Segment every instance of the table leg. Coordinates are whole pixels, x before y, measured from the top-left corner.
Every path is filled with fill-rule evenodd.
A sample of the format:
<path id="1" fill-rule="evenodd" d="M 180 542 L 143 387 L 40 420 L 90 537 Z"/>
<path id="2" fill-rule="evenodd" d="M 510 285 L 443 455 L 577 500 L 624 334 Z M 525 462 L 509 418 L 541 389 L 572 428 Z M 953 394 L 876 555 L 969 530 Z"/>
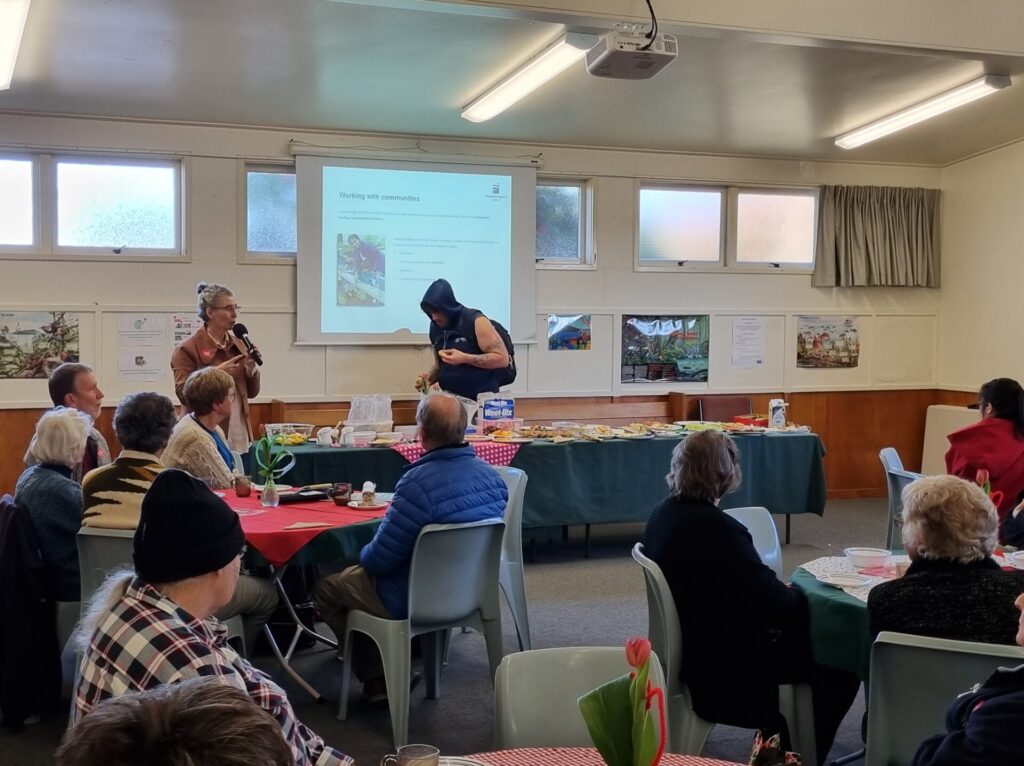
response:
<path id="1" fill-rule="evenodd" d="M 788 544 L 790 543 L 790 537 L 791 527 L 790 529 L 791 515 L 786 513 L 785 536 L 785 543 Z"/>
<path id="2" fill-rule="evenodd" d="M 317 640 L 333 648 L 337 648 L 337 642 L 307 627 L 301 620 L 295 610 L 285 590 L 281 579 L 288 566 L 285 565 L 277 569 L 272 568 L 272 578 L 288 613 L 295 624 L 295 630 L 286 652 L 282 653 L 268 625 L 264 627 L 264 633 L 275 657 L 288 675 L 318 702 L 323 700 L 322 695 L 299 675 L 290 664 L 290 660 L 294 652 L 300 637 L 305 633 Z"/>
<path id="3" fill-rule="evenodd" d="M 590 537 L 591 525 L 586 523 L 585 528 L 584 558 L 589 558 L 590 554 Z"/>

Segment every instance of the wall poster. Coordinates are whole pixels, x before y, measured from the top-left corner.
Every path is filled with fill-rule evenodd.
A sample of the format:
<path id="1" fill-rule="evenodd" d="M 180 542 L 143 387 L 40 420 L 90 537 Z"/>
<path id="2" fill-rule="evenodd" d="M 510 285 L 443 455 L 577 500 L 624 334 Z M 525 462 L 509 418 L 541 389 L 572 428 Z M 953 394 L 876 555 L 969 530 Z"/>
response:
<path id="1" fill-rule="evenodd" d="M 35 378 L 47 378 L 52 370 L 63 362 L 79 362 L 79 317 L 77 313 L 58 311 L 24 311 L 0 312 L 0 379 Z"/>
<path id="2" fill-rule="evenodd" d="M 797 368 L 825 369 L 854 368 L 858 367 L 860 349 L 858 317 L 854 316 L 797 316 Z"/>
<path id="3" fill-rule="evenodd" d="M 637 316 L 623 315 L 622 320 L 622 358 L 621 381 L 625 383 L 656 382 L 704 382 L 708 381 L 709 357 L 709 315 L 679 316 Z"/>
<path id="4" fill-rule="evenodd" d="M 584 351 L 591 349 L 591 330 L 592 318 L 590 314 L 561 315 L 549 313 L 547 321 L 548 348 L 552 351 L 559 350 Z"/>

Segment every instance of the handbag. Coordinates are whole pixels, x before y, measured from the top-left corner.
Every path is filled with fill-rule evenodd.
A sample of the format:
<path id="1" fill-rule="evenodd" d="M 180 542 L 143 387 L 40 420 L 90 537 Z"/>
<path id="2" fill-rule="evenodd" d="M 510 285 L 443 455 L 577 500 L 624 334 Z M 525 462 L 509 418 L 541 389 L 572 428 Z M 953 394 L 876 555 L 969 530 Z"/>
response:
<path id="1" fill-rule="evenodd" d="M 752 751 L 749 761 L 749 766 L 802 766 L 802 759 L 799 753 L 783 750 L 781 743 L 781 736 L 777 733 L 769 735 L 759 728 L 756 733 Z"/>

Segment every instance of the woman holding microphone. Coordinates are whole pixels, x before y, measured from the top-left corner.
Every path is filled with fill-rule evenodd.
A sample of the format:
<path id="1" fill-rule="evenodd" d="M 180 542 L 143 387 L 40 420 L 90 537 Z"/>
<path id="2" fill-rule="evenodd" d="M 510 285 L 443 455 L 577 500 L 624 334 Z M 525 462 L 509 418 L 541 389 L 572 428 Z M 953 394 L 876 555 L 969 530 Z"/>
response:
<path id="1" fill-rule="evenodd" d="M 216 367 L 228 373 L 233 379 L 236 396 L 231 405 L 231 414 L 222 425 L 231 451 L 246 455 L 253 437 L 249 414 L 249 399 L 257 395 L 260 389 L 259 353 L 255 347 L 248 348 L 242 340 L 233 333 L 241 307 L 230 289 L 223 285 L 202 282 L 197 285 L 198 304 L 197 313 L 204 324 L 173 350 L 171 358 L 176 393 L 186 413 L 191 409 L 183 394 L 184 385 L 190 374 L 203 367 Z"/>

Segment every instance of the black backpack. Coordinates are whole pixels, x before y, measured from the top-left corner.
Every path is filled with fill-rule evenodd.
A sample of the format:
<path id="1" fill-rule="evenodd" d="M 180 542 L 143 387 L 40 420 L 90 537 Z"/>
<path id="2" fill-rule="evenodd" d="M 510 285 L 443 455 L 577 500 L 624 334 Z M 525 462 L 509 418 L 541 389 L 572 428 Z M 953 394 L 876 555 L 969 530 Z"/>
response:
<path id="1" fill-rule="evenodd" d="M 509 357 L 509 363 L 507 367 L 494 371 L 496 380 L 499 386 L 509 385 L 515 381 L 517 374 L 514 345 L 507 329 L 499 322 L 488 317 L 488 319 L 503 342 Z M 477 316 L 481 316 L 482 312 L 472 310 L 463 312 L 463 322 L 462 335 L 473 338 L 473 343 L 479 348 L 476 338 L 475 327 L 475 320 Z"/>

